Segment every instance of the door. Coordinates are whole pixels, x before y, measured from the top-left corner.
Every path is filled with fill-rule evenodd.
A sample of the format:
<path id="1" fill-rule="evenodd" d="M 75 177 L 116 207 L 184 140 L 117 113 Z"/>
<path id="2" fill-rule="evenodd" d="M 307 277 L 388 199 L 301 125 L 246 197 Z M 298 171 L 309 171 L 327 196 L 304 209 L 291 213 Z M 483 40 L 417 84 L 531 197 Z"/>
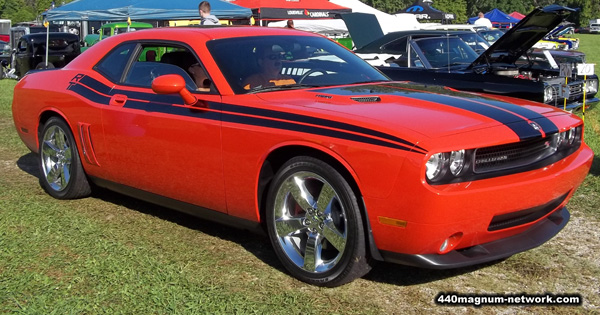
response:
<path id="1" fill-rule="evenodd" d="M 95 67 L 101 75 L 120 83 L 105 91 L 110 100 L 101 115 L 104 129 L 104 140 L 108 149 L 101 154 L 104 166 L 114 181 L 145 191 L 188 203 L 219 211 L 226 212 L 221 150 L 220 95 L 213 89 L 209 89 L 204 92 L 197 92 L 193 81 L 184 66 L 167 63 L 167 53 L 176 51 L 186 53 L 192 57 L 188 62 L 201 64 L 190 49 L 169 43 L 145 45 L 133 44 L 118 47 Z M 180 74 L 188 83 L 189 88 L 202 106 L 185 106 L 180 95 L 159 95 L 150 90 L 153 78 L 165 74 Z M 146 55 L 151 50 L 159 53 L 153 60 L 147 60 Z M 179 55 L 178 63 L 185 59 Z M 128 63 L 129 58 L 134 62 Z"/>

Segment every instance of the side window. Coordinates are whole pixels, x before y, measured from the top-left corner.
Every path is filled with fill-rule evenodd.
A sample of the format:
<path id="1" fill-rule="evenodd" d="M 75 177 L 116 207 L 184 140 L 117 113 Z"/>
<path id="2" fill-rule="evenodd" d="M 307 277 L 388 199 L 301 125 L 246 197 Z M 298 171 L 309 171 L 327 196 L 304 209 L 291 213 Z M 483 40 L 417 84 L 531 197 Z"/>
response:
<path id="1" fill-rule="evenodd" d="M 203 68 L 193 53 L 188 49 L 183 47 L 150 44 L 143 45 L 129 71 L 125 77 L 124 83 L 131 85 L 151 88 L 152 81 L 159 76 L 170 74 L 176 74 L 183 77 L 189 90 L 196 91 L 209 92 L 211 84 Z"/>
<path id="2" fill-rule="evenodd" d="M 136 46 L 136 43 L 129 43 L 119 46 L 102 59 L 94 68 L 101 73 L 109 79 L 114 82 L 119 82 L 121 79 L 124 70 Z"/>
<path id="3" fill-rule="evenodd" d="M 103 37 L 107 37 L 111 36 L 111 28 L 107 27 L 107 28 L 102 29 L 103 35 L 102 33 Z"/>
<path id="4" fill-rule="evenodd" d="M 386 44 L 381 49 L 385 52 L 389 52 L 395 54 L 401 53 L 403 54 L 406 52 L 407 48 L 407 40 L 406 36 L 401 38 L 393 41 Z"/>
<path id="5" fill-rule="evenodd" d="M 422 68 L 425 66 L 412 46 L 410 48 L 410 62 L 409 67 L 413 67 Z"/>
<path id="6" fill-rule="evenodd" d="M 18 47 L 18 52 L 22 53 L 26 52 L 27 48 L 27 41 L 23 40 L 21 40 L 20 42 L 19 40 Z"/>

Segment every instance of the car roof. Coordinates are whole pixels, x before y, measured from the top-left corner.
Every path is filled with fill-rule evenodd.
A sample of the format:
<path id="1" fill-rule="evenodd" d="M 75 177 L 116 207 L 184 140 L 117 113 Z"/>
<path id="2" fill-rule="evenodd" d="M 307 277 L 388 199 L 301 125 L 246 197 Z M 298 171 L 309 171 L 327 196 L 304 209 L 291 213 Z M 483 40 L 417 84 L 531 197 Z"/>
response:
<path id="1" fill-rule="evenodd" d="M 133 41 L 159 41 L 172 42 L 176 41 L 194 46 L 195 45 L 200 45 L 211 40 L 230 38 L 248 37 L 255 36 L 275 36 L 279 35 L 298 36 L 324 37 L 314 33 L 285 28 L 281 28 L 250 26 L 224 26 L 217 25 L 213 26 L 186 26 L 151 28 L 130 32 L 108 37 L 97 43 L 84 52 L 85 58 L 76 58 L 66 66 L 76 68 L 80 67 L 87 68 L 98 62 L 106 54 L 116 46 L 124 42 Z"/>
<path id="2" fill-rule="evenodd" d="M 159 39 L 172 40 L 176 38 L 189 38 L 183 36 L 204 36 L 209 39 L 233 38 L 237 37 L 256 36 L 297 35 L 323 37 L 313 33 L 302 31 L 284 28 L 259 27 L 255 26 L 224 26 L 216 25 L 214 26 L 188 26 L 166 27 L 146 29 L 133 32 L 125 33 L 121 34 L 117 37 L 112 37 L 112 41 L 117 40 L 122 41 L 140 39 Z"/>
<path id="3" fill-rule="evenodd" d="M 125 22 L 113 22 L 111 23 L 107 23 L 102 25 L 101 28 L 120 27 L 127 27 L 129 23 Z M 149 28 L 153 27 L 153 25 L 149 23 L 141 22 L 131 22 L 130 27 L 149 27 Z"/>
<path id="4" fill-rule="evenodd" d="M 391 32 L 386 34 L 378 39 L 373 41 L 365 46 L 359 49 L 355 50 L 356 53 L 381 53 L 381 47 L 386 44 L 399 38 L 410 36 L 414 38 L 423 37 L 435 37 L 452 35 L 465 34 L 476 34 L 470 31 L 456 31 L 434 30 L 411 30 L 407 31 L 403 31 Z"/>
<path id="5" fill-rule="evenodd" d="M 63 32 L 49 32 L 48 34 L 44 33 L 37 33 L 27 34 L 20 37 L 21 40 L 34 41 L 45 41 L 47 36 L 52 39 L 57 38 L 64 38 L 70 40 L 74 40 L 79 41 L 79 36 L 74 34 Z"/>

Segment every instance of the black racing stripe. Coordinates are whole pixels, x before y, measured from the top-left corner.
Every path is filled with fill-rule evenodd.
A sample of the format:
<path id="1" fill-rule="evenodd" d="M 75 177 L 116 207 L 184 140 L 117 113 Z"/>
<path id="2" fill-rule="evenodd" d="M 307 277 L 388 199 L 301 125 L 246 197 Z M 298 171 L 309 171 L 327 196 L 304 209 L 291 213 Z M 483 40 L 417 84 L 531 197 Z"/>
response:
<path id="1" fill-rule="evenodd" d="M 408 146 L 404 146 L 389 142 L 365 136 L 358 135 L 346 132 L 328 129 L 314 126 L 310 126 L 298 124 L 292 122 L 288 122 L 263 118 L 228 114 L 223 113 L 222 119 L 227 122 L 266 127 L 300 132 L 314 134 L 364 143 L 387 147 L 407 151 L 411 151 L 412 147 Z"/>
<path id="2" fill-rule="evenodd" d="M 70 90 L 95 103 L 106 105 L 109 105 L 110 101 L 110 97 L 106 96 L 95 91 L 91 89 L 90 88 L 80 84 L 72 84 L 67 88 Z"/>
<path id="3" fill-rule="evenodd" d="M 242 114 L 274 118 L 278 119 L 305 123 L 314 125 L 325 126 L 332 128 L 351 131 L 354 132 L 381 138 L 400 143 L 404 145 L 414 147 L 415 150 L 425 152 L 428 151 L 410 142 L 392 135 L 361 127 L 341 122 L 307 116 L 303 115 L 277 111 L 234 105 L 223 104 L 223 111 L 242 113 Z"/>
<path id="4" fill-rule="evenodd" d="M 382 146 L 407 151 L 413 147 L 400 145 L 386 141 L 376 139 L 365 136 L 356 135 L 348 132 L 338 131 L 320 127 L 303 125 L 291 122 L 280 121 L 267 118 L 253 117 L 221 112 L 207 111 L 203 112 L 185 107 L 169 106 L 150 102 L 150 103 L 135 101 L 127 101 L 124 108 L 137 109 L 152 112 L 157 112 L 182 116 L 197 117 L 207 119 L 234 123 L 294 131 L 319 135 Z M 210 107 L 214 108 L 217 103 L 210 103 Z M 199 116 L 199 112 L 203 113 Z"/>
<path id="5" fill-rule="evenodd" d="M 148 96 L 151 94 L 153 101 L 170 104 L 179 104 L 184 105 L 183 100 L 180 96 L 176 95 L 166 95 L 150 93 L 129 91 L 130 90 L 113 89 L 98 81 L 88 76 L 83 76 L 79 81 L 79 83 L 83 84 L 100 93 L 110 95 L 121 94 L 125 95 L 129 98 L 140 99 L 148 99 Z"/>
<path id="6" fill-rule="evenodd" d="M 108 95 L 111 94 L 112 88 L 90 77 L 86 75 L 85 75 L 77 81 L 82 84 L 83 84 L 100 93 Z"/>
<path id="7" fill-rule="evenodd" d="M 461 109 L 476 113 L 497 121 L 503 124 L 512 130 L 519 137 L 521 141 L 528 139 L 542 136 L 542 133 L 531 126 L 528 121 L 514 113 L 489 105 L 485 105 L 485 102 L 489 99 L 477 99 L 481 102 L 474 101 L 464 98 L 455 97 L 424 92 L 416 92 L 411 89 L 409 97 L 415 98 Z M 508 104 L 499 102 L 503 105 Z"/>
<path id="8" fill-rule="evenodd" d="M 482 102 L 494 106 L 500 107 L 508 110 L 516 114 L 524 117 L 539 124 L 546 135 L 558 132 L 558 127 L 549 119 L 547 117 L 525 107 L 493 99 L 489 99 L 485 98 Z"/>
<path id="9" fill-rule="evenodd" d="M 189 107 L 178 106 L 174 106 L 162 103 L 148 102 L 136 101 L 128 100 L 123 107 L 125 108 L 141 110 L 148 112 L 170 114 L 178 116 L 182 116 L 193 117 L 212 120 L 218 121 L 222 119 L 221 118 L 222 113 L 218 111 L 210 110 L 196 109 Z M 218 110 L 218 103 L 210 103 L 211 109 Z"/>
<path id="10" fill-rule="evenodd" d="M 415 152 L 425 154 L 426 150 L 403 139 L 373 130 L 339 122 L 307 116 L 276 111 L 226 104 L 210 103 L 211 111 L 196 110 L 188 107 L 171 106 L 179 102 L 174 102 L 173 98 L 180 102 L 182 101 L 180 97 L 167 95 L 169 98 L 160 98 L 164 95 L 112 89 L 88 76 L 84 76 L 77 81 L 82 84 L 72 83 L 69 89 L 84 97 L 96 103 L 109 105 L 111 97 L 104 95 L 124 94 L 129 98 L 123 107 L 153 112 L 215 120 L 281 129 L 321 135 L 353 141 L 393 148 L 406 151 L 417 150 Z M 367 134 L 359 135 L 343 131 L 332 130 L 325 127 L 351 131 L 357 133 Z M 326 127 L 310 126 L 297 123 L 301 122 L 316 125 L 321 125 Z M 217 111 L 226 109 L 229 113 L 222 113 Z M 389 141 L 372 138 L 368 136 L 383 138 Z M 153 99 L 148 102 L 140 101 L 145 99 Z M 261 117 L 250 117 L 245 115 L 263 116 Z M 286 122 L 273 119 L 291 120 Z"/>

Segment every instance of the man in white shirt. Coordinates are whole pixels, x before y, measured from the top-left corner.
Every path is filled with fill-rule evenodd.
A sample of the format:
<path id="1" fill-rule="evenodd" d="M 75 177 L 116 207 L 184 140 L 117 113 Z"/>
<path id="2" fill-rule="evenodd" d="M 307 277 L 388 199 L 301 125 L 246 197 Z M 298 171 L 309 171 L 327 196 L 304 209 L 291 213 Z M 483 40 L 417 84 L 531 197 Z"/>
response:
<path id="1" fill-rule="evenodd" d="M 487 18 L 485 17 L 483 12 L 479 12 L 478 17 L 479 17 L 474 23 L 474 25 L 485 26 L 489 29 L 492 29 L 493 27 L 491 21 Z"/>

